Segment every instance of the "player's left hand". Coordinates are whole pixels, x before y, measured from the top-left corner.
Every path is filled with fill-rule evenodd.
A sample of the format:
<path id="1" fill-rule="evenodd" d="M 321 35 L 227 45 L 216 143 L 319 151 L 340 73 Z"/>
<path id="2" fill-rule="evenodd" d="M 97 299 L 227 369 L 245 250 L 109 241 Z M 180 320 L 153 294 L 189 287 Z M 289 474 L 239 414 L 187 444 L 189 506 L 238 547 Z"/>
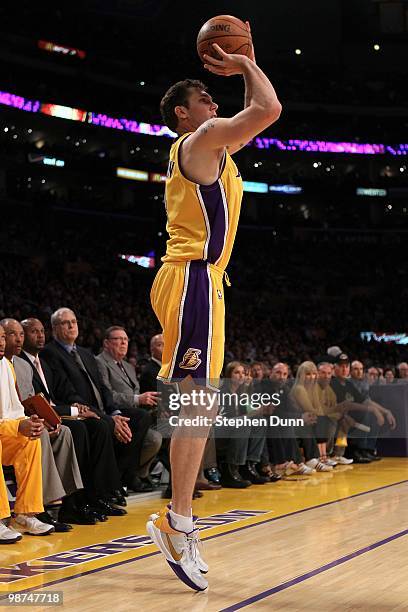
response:
<path id="1" fill-rule="evenodd" d="M 203 56 L 205 60 L 204 68 L 211 72 L 220 76 L 230 76 L 239 74 L 243 74 L 245 64 L 251 60 L 247 56 L 236 54 L 227 54 L 216 42 L 211 45 L 221 59 L 215 58 L 206 54 Z"/>

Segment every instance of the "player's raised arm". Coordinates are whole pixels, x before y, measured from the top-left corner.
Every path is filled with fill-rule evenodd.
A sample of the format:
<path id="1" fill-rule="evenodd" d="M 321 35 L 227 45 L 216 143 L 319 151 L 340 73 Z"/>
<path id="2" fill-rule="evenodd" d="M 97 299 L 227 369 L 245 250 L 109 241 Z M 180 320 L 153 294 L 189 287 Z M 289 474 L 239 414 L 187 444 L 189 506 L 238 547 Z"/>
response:
<path id="1" fill-rule="evenodd" d="M 194 148 L 213 149 L 228 147 L 230 152 L 238 149 L 278 119 L 282 108 L 272 84 L 264 73 L 252 60 L 245 56 L 225 53 L 218 45 L 214 44 L 214 48 L 223 59 L 219 60 L 209 56 L 205 56 L 206 63 L 204 67 L 214 74 L 222 76 L 230 76 L 238 74 L 243 74 L 247 91 L 246 108 L 231 118 L 218 118 L 210 119 L 200 126 L 191 138 Z"/>

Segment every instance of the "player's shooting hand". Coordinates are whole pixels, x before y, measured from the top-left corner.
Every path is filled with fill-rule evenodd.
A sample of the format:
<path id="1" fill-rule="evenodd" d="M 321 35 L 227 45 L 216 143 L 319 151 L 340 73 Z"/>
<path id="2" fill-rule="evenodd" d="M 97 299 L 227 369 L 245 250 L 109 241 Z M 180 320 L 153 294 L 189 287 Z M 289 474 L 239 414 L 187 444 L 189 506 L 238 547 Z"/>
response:
<path id="1" fill-rule="evenodd" d="M 253 40 L 252 43 L 249 58 L 252 61 L 256 64 L 255 54 L 254 49 Z M 245 23 L 250 34 L 251 34 L 251 29 L 249 21 L 246 21 Z M 251 39 L 252 41 L 252 36 Z"/>
<path id="2" fill-rule="evenodd" d="M 213 42 L 212 46 L 214 51 L 216 51 L 220 59 L 215 58 L 206 54 L 203 56 L 205 60 L 204 68 L 213 73 L 222 76 L 230 76 L 239 74 L 243 74 L 244 68 L 246 63 L 251 60 L 247 57 L 243 55 L 225 53 L 219 45 Z"/>

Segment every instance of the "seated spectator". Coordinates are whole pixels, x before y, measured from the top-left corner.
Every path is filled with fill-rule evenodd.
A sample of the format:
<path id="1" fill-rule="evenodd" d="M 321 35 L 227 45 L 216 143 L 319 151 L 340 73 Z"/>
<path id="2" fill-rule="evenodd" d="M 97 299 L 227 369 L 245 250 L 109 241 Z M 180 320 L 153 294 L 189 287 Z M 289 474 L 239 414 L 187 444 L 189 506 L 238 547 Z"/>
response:
<path id="1" fill-rule="evenodd" d="M 337 463 L 327 458 L 327 441 L 333 433 L 331 420 L 324 413 L 323 408 L 319 400 L 319 396 L 317 386 L 317 368 L 313 362 L 307 361 L 301 364 L 298 368 L 295 381 L 290 394 L 292 400 L 304 419 L 305 425 L 299 429 L 303 438 L 308 438 L 313 446 L 317 445 L 317 455 L 308 459 L 305 450 L 306 465 L 318 471 L 331 471 Z"/>
<path id="2" fill-rule="evenodd" d="M 399 382 L 408 383 L 408 363 L 406 362 L 402 362 L 397 365 L 398 377 L 397 382 Z"/>
<path id="3" fill-rule="evenodd" d="M 329 453 L 333 454 L 333 460 L 338 464 L 347 465 L 353 463 L 353 459 L 347 459 L 344 455 L 344 451 L 347 445 L 347 433 L 350 427 L 350 422 L 344 420 L 345 411 L 345 407 L 338 406 L 336 396 L 330 385 L 330 382 L 333 375 L 333 365 L 328 362 L 321 362 L 318 364 L 317 391 L 320 405 L 321 405 L 323 412 L 332 423 L 332 428 L 330 432 L 327 444 Z"/>
<path id="4" fill-rule="evenodd" d="M 380 384 L 380 373 L 378 368 L 376 367 L 370 367 L 369 369 L 368 367 L 366 378 L 368 385 L 379 384 Z M 352 370 L 353 369 L 351 365 L 351 372 Z"/>
<path id="5" fill-rule="evenodd" d="M 134 476 L 134 472 L 140 465 L 140 456 L 143 441 L 150 424 L 151 419 L 147 412 L 136 407 L 130 412 L 127 407 L 115 403 L 111 392 L 101 380 L 95 357 L 86 349 L 75 344 L 79 334 L 78 323 L 74 312 L 67 308 L 59 308 L 51 317 L 53 338 L 44 348 L 41 355 L 51 368 L 69 379 L 75 390 L 77 402 L 84 405 L 88 406 L 109 424 L 112 437 L 115 443 L 115 452 L 123 486 L 131 485 Z M 96 509 L 107 515 L 123 515 L 127 512 L 103 500 L 99 500 Z"/>
<path id="6" fill-rule="evenodd" d="M 49 432 L 45 428 L 40 438 L 42 450 L 41 456 L 43 479 L 43 500 L 45 507 L 61 498 L 63 505 L 67 503 L 70 496 L 83 488 L 83 484 L 77 460 L 74 444 L 70 429 L 61 424 L 57 429 Z M 15 376 L 16 390 L 21 401 L 35 394 L 33 383 L 33 375 L 32 368 L 20 357 L 24 338 L 24 331 L 20 323 L 13 319 L 8 318 L 1 320 L 0 324 L 5 331 L 6 336 L 5 355 L 11 365 L 12 372 Z M 42 515 L 38 517 L 41 521 L 53 525 L 57 532 L 65 532 L 71 529 L 70 524 L 57 522 L 47 510 Z"/>
<path id="7" fill-rule="evenodd" d="M 287 363 L 278 362 L 273 365 L 270 378 L 276 382 L 283 383 L 281 384 L 286 384 L 288 380 L 289 374 L 289 367 Z"/>
<path id="8" fill-rule="evenodd" d="M 269 478 L 262 477 L 257 471 L 256 466 L 260 461 L 265 440 L 265 428 L 258 426 L 254 427 L 250 425 L 240 427 L 236 437 L 226 429 L 226 437 L 221 437 L 221 427 L 217 432 L 216 444 L 218 457 L 222 456 L 221 469 L 221 484 L 228 488 L 245 488 L 253 484 L 264 484 Z M 240 404 L 237 400 L 242 393 L 247 393 L 248 389 L 243 383 L 245 379 L 245 367 L 239 362 L 234 361 L 226 365 L 225 372 L 225 377 L 220 394 L 220 414 L 233 419 L 247 413 L 248 407 Z M 255 415 L 256 411 L 251 412 Z"/>
<path id="9" fill-rule="evenodd" d="M 142 394 L 148 391 L 157 391 L 157 376 L 160 370 L 162 361 L 162 355 L 164 343 L 162 334 L 157 334 L 150 339 L 150 358 L 142 371 L 140 378 L 140 391 Z"/>
<path id="10" fill-rule="evenodd" d="M 15 472 L 17 484 L 17 495 L 14 509 L 15 515 L 14 519 L 19 529 L 32 535 L 45 535 L 54 531 L 54 527 L 37 519 L 35 515 L 43 512 L 42 490 L 41 453 L 41 444 L 39 439 L 44 428 L 43 421 L 34 415 L 29 419 L 25 418 L 24 409 L 18 398 L 11 368 L 4 356 L 5 346 L 5 330 L 0 326 L 0 477 L 0 544 L 7 544 L 14 543 L 21 539 L 21 533 L 5 525 L 4 520 L 10 517 L 10 510 L 5 482 L 1 465 L 13 465 Z"/>
<path id="11" fill-rule="evenodd" d="M 347 456 L 353 459 L 355 463 L 369 463 L 376 460 L 376 446 L 379 427 L 384 423 L 384 419 L 379 411 L 372 406 L 364 404 L 366 397 L 353 383 L 349 378 L 350 370 L 350 361 L 348 355 L 341 353 L 335 358 L 334 375 L 331 381 L 331 387 L 336 395 L 337 403 L 344 406 L 345 401 L 349 415 L 354 419 L 356 424 L 349 430 L 348 439 Z"/>
<path id="12" fill-rule="evenodd" d="M 294 425 L 280 425 L 272 428 L 268 428 L 267 437 L 268 456 L 272 465 L 272 474 L 278 476 L 309 475 L 316 471 L 304 464 L 296 434 Z M 263 381 L 262 392 L 267 392 L 271 396 L 277 392 L 280 397 L 280 402 L 273 412 L 274 415 L 286 420 L 299 417 L 298 412 L 293 410 L 292 403 L 289 398 L 290 388 L 287 381 L 289 370 L 288 365 L 284 363 L 280 363 L 272 368 L 271 379 Z"/>
<path id="13" fill-rule="evenodd" d="M 370 386 L 369 381 L 370 379 L 369 374 L 370 370 L 377 368 L 369 368 L 368 372 L 367 381 L 365 381 L 364 374 L 364 365 L 359 361 L 352 361 L 350 372 L 352 382 L 364 398 L 364 404 L 369 407 L 376 416 L 379 424 L 383 425 L 385 419 L 392 430 L 396 428 L 396 422 L 392 412 L 370 398 Z M 371 384 L 378 384 L 378 380 L 374 378 L 374 382 Z"/>
<path id="14" fill-rule="evenodd" d="M 103 383 L 111 392 L 115 403 L 123 407 L 130 413 L 138 406 L 148 409 L 157 407 L 159 393 L 155 390 L 156 386 L 141 394 L 134 368 L 126 360 L 129 339 L 124 328 L 119 326 L 112 326 L 106 330 L 103 342 L 103 350 L 96 358 L 100 375 Z M 134 477 L 129 485 L 132 490 L 139 492 L 152 491 L 153 487 L 149 475 L 150 467 L 161 446 L 162 440 L 161 434 L 153 429 L 149 428 L 143 441 L 140 462 L 140 467 L 135 470 Z"/>
<path id="15" fill-rule="evenodd" d="M 258 383 L 262 381 L 265 375 L 265 371 L 264 364 L 261 362 L 255 362 L 251 364 L 250 368 L 250 372 L 249 372 L 252 379 L 252 384 L 254 385 L 254 389 L 258 384 Z"/>
<path id="16" fill-rule="evenodd" d="M 111 497 L 124 506 L 120 491 L 121 483 L 116 461 L 113 442 L 108 424 L 90 409 L 75 402 L 75 391 L 68 379 L 53 371 L 38 353 L 44 348 L 45 340 L 44 327 L 39 320 L 32 318 L 22 321 L 24 332 L 24 343 L 21 357 L 31 368 L 35 393 L 42 393 L 62 418 L 72 433 L 79 466 L 85 490 L 64 498 L 59 514 L 59 519 L 77 524 L 95 524 L 98 520 L 103 522 L 107 516 L 93 509 L 100 498 L 108 501 Z M 80 417 L 79 421 L 74 417 Z"/>
<path id="17" fill-rule="evenodd" d="M 387 384 L 391 384 L 394 382 L 395 378 L 395 369 L 391 367 L 386 367 L 384 370 L 384 375 L 385 383 Z"/>

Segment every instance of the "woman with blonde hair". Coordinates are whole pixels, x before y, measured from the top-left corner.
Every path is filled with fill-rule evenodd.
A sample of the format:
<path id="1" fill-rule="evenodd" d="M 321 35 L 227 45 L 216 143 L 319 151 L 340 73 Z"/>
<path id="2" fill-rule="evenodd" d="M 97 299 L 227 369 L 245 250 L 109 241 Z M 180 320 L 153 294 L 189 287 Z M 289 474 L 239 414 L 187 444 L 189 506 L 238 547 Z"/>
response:
<path id="1" fill-rule="evenodd" d="M 290 393 L 290 397 L 298 411 L 302 413 L 305 424 L 302 428 L 302 432 L 303 444 L 305 453 L 306 465 L 320 471 L 331 471 L 337 463 L 327 458 L 327 440 L 329 436 L 329 423 L 319 399 L 317 384 L 317 367 L 312 361 L 305 361 L 298 367 L 294 384 Z"/>

